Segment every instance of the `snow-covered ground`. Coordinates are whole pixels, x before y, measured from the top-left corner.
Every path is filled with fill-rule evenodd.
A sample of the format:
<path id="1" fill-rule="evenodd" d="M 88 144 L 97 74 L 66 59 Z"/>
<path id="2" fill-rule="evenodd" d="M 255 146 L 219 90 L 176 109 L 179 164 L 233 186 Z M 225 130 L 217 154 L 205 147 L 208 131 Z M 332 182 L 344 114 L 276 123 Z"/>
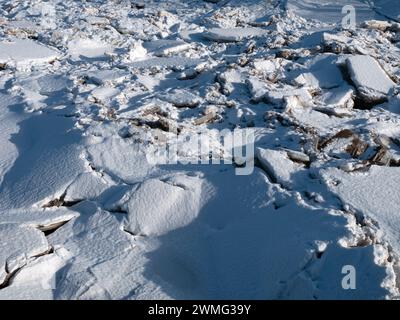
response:
<path id="1" fill-rule="evenodd" d="M 400 298 L 400 3 L 396 0 L 361 1 L 317 0 L 163 0 L 28 1 L 8 0 L 0 1 L 0 299 L 395 299 Z M 252 132 L 254 147 L 245 159 L 225 152 L 223 141 L 214 136 L 223 130 L 242 134 Z M 356 9 L 357 29 L 341 29 L 342 7 L 351 4 Z M 178 163 L 156 162 L 166 147 L 177 152 Z M 201 164 L 210 157 L 206 145 L 230 164 Z M 345 284 L 349 265 L 356 272 L 350 290 Z M 185 138 L 200 131 L 201 140 L 184 144 Z M 255 165 L 247 174 L 238 174 L 244 165 Z"/>

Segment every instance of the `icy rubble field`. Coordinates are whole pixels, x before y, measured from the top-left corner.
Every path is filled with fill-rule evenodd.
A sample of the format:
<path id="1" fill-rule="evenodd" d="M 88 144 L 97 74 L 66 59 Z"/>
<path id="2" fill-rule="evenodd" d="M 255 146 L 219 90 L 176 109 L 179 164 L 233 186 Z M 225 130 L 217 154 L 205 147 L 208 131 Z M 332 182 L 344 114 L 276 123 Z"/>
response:
<path id="1" fill-rule="evenodd" d="M 357 8 L 357 30 L 342 30 L 338 24 L 344 1 L 256 0 L 84 1 L 28 1 L 6 0 L 0 2 L 0 299 L 399 299 L 400 247 L 400 25 L 400 8 L 397 0 L 349 1 Z M 170 136 L 204 130 L 211 136 L 215 130 L 255 130 L 254 172 L 250 175 L 237 176 L 234 165 L 154 165 L 146 157 L 157 148 L 162 148 Z M 342 267 L 351 264 L 357 271 L 357 289 L 342 289 Z M 180 151 L 180 160 L 194 159 L 190 148 Z M 213 150 L 220 150 L 220 141 L 214 141 Z"/>

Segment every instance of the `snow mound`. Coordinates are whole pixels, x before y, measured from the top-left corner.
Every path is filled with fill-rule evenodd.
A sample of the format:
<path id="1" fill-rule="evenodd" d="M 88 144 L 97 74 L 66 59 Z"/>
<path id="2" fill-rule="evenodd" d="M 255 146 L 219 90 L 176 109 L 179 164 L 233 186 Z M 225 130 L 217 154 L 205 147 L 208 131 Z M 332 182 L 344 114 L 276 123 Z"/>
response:
<path id="1" fill-rule="evenodd" d="M 178 176 L 168 180 L 164 181 L 153 179 L 148 180 L 141 184 L 138 189 L 134 191 L 127 204 L 128 218 L 126 229 L 130 231 L 132 234 L 149 236 L 160 235 L 177 228 L 185 226 L 195 219 L 199 211 L 199 204 L 201 192 L 201 179 L 193 177 Z"/>

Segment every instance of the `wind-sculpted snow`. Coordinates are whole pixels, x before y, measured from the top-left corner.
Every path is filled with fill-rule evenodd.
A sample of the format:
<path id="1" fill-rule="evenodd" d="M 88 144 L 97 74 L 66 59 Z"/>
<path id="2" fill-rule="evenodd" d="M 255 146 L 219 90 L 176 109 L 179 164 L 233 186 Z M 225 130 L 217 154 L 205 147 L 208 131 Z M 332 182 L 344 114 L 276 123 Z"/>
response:
<path id="1" fill-rule="evenodd" d="M 399 297 L 398 277 L 400 246 L 398 231 L 400 155 L 400 28 L 396 1 L 316 1 L 278 0 L 184 1 L 178 0 L 135 2 L 97 0 L 88 2 L 68 1 L 2 1 L 0 10 L 0 299 L 393 299 Z M 357 23 L 349 29 L 341 27 L 343 5 L 354 5 Z M 355 282 L 348 285 L 345 270 L 356 270 Z"/>

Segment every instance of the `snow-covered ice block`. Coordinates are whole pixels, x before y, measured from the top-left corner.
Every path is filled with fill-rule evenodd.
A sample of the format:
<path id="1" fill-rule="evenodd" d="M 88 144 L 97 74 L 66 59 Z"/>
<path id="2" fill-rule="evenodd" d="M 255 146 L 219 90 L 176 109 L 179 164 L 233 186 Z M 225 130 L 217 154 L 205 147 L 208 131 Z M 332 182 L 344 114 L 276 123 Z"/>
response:
<path id="1" fill-rule="evenodd" d="M 30 261 L 14 276 L 11 284 L 0 291 L 0 300 L 18 299 L 27 300 L 46 300 L 54 298 L 53 292 L 57 289 L 56 273 L 65 266 L 70 256 L 69 252 L 63 248 L 59 248 L 53 253 L 42 256 L 32 261 Z"/>
<path id="2" fill-rule="evenodd" d="M 65 196 L 64 201 L 73 201 L 93 199 L 99 195 L 109 187 L 110 187 L 110 183 L 103 178 L 100 177 L 95 174 L 90 172 L 86 172 L 79 175 L 71 185 L 67 188 Z"/>
<path id="3" fill-rule="evenodd" d="M 37 24 L 31 21 L 27 20 L 13 20 L 7 22 L 4 27 L 9 33 L 11 30 L 12 34 L 24 33 L 27 34 L 34 35 L 39 31 L 40 31 L 41 27 Z"/>
<path id="4" fill-rule="evenodd" d="M 149 52 L 154 53 L 155 56 L 166 56 L 187 50 L 192 46 L 188 43 L 181 40 L 167 40 L 161 39 L 163 40 L 157 40 L 143 43 L 144 48 Z"/>
<path id="5" fill-rule="evenodd" d="M 19 154 L 17 146 L 10 141 L 11 136 L 19 131 L 18 123 L 24 119 L 24 115 L 16 115 L 16 113 L 11 111 L 9 107 L 21 101 L 14 96 L 6 94 L 0 93 L 0 186 L 4 176 L 7 172 L 13 165 Z"/>
<path id="6" fill-rule="evenodd" d="M 129 75 L 126 71 L 119 69 L 103 69 L 105 70 L 100 70 L 88 72 L 87 76 L 89 80 L 93 82 L 98 85 L 103 85 L 107 83 L 119 83 L 123 82 L 125 78 Z"/>
<path id="7" fill-rule="evenodd" d="M 130 198 L 126 206 L 128 213 L 128 223 L 126 227 L 132 234 L 151 236 L 160 235 L 188 224 L 195 218 L 199 212 L 199 208 L 201 195 L 201 186 L 202 182 L 200 178 L 184 176 L 176 176 L 169 180 L 163 181 L 156 179 L 150 179 L 143 182 Z"/>
<path id="8" fill-rule="evenodd" d="M 246 84 L 249 90 L 251 97 L 254 102 L 258 102 L 262 100 L 265 96 L 269 90 L 265 83 L 255 77 L 248 77 L 250 78 L 246 79 Z"/>
<path id="9" fill-rule="evenodd" d="M 99 170 L 103 170 L 120 179 L 129 183 L 133 183 L 142 181 L 144 177 L 151 173 L 155 169 L 149 162 L 146 157 L 145 150 L 138 145 L 133 143 L 130 141 L 126 141 L 118 137 L 106 138 L 103 142 L 89 146 L 88 151 L 93 161 L 93 165 Z"/>
<path id="10" fill-rule="evenodd" d="M 182 67 L 187 67 L 196 66 L 204 61 L 200 59 L 189 58 L 183 57 L 154 57 L 156 58 L 151 58 L 134 62 L 128 65 L 131 67 L 141 69 L 145 69 L 153 67 L 163 67 L 167 68 Z"/>
<path id="11" fill-rule="evenodd" d="M 238 42 L 247 39 L 259 36 L 265 35 L 266 31 L 262 29 L 258 28 L 212 28 L 205 32 L 204 37 L 210 40 L 218 42 Z"/>
<path id="12" fill-rule="evenodd" d="M 288 75 L 294 78 L 294 82 L 299 85 L 304 85 L 313 88 L 318 89 L 320 88 L 325 89 L 329 89 L 337 87 L 341 85 L 344 81 L 340 70 L 337 64 L 337 56 L 333 54 L 322 54 L 306 61 L 304 65 L 301 70 L 294 70 Z"/>
<path id="13" fill-rule="evenodd" d="M 96 88 L 91 92 L 91 96 L 95 101 L 103 103 L 108 103 L 116 96 L 121 92 L 118 89 L 113 87 L 102 86 Z"/>
<path id="14" fill-rule="evenodd" d="M 6 279 L 8 274 L 13 273 L 27 263 L 28 258 L 36 256 L 45 252 L 49 249 L 49 245 L 44 234 L 36 228 L 25 226 L 19 226 L 18 224 L 8 223 L 0 224 L 0 285 L 3 284 Z"/>
<path id="15" fill-rule="evenodd" d="M 139 61 L 147 57 L 147 52 L 146 48 L 143 47 L 143 42 L 141 41 L 135 41 L 132 45 L 129 52 L 129 61 Z"/>
<path id="16" fill-rule="evenodd" d="M 56 289 L 53 293 L 55 299 L 121 299 L 136 292 L 136 288 L 141 286 L 140 291 L 150 287 L 143 277 L 141 271 L 146 263 L 140 249 L 132 240 L 132 236 L 123 230 L 123 225 L 116 215 L 108 212 L 99 210 L 93 203 L 84 202 L 79 205 L 80 217 L 64 226 L 48 236 L 49 242 L 55 247 L 65 248 L 73 259 L 73 263 L 59 273 L 63 281 L 56 281 Z"/>
<path id="17" fill-rule="evenodd" d="M 339 87 L 326 90 L 320 96 L 316 98 L 317 103 L 323 106 L 326 106 L 334 108 L 346 108 L 351 109 L 354 105 L 353 97 L 355 93 L 353 88 L 349 85 L 344 85 Z"/>
<path id="18" fill-rule="evenodd" d="M 160 93 L 159 98 L 172 104 L 177 107 L 182 108 L 186 107 L 193 108 L 198 106 L 202 101 L 202 99 L 198 96 L 187 90 L 183 89 L 176 89 L 166 94 L 161 94 Z"/>
<path id="19" fill-rule="evenodd" d="M 312 105 L 312 96 L 310 92 L 307 88 L 298 88 L 291 86 L 286 85 L 282 86 L 273 86 L 269 85 L 266 93 L 263 98 L 269 103 L 274 104 L 278 106 L 282 105 L 283 102 L 289 98 L 293 98 L 294 97 L 304 106 Z"/>
<path id="20" fill-rule="evenodd" d="M 84 163 L 80 157 L 82 149 L 80 132 L 73 128 L 75 121 L 68 117 L 60 117 L 47 112 L 38 116 L 33 116 L 19 124 L 18 139 L 18 158 L 5 176 L 0 187 L 0 210 L 6 210 L 29 207 L 42 201 L 47 202 L 60 195 L 79 173 L 85 171 Z"/>
<path id="21" fill-rule="evenodd" d="M 46 209 L 31 209 L 9 210 L 0 212 L 0 224 L 8 223 L 6 224 L 18 224 L 21 226 L 33 227 L 43 231 L 48 230 L 55 226 L 65 223 L 79 216 L 78 212 L 64 208 L 48 208 Z"/>
<path id="22" fill-rule="evenodd" d="M 261 165 L 271 178 L 277 183 L 289 188 L 292 186 L 293 182 L 292 174 L 298 171 L 302 168 L 302 164 L 296 163 L 289 159 L 287 153 L 284 151 L 279 151 L 268 149 L 256 148 L 256 154 L 257 158 L 260 162 Z"/>
<path id="23" fill-rule="evenodd" d="M 275 59 L 258 59 L 254 60 L 251 64 L 255 71 L 260 72 L 266 74 L 271 74 L 282 68 L 283 61 L 280 57 Z"/>
<path id="24" fill-rule="evenodd" d="M 37 65 L 47 63 L 52 61 L 60 57 L 60 53 L 54 49 L 47 47 L 32 40 L 26 39 L 14 39 L 8 42 L 0 42 L 0 64 L 6 64 L 14 66 L 18 68 L 23 68 L 28 67 L 31 65 Z"/>
<path id="25" fill-rule="evenodd" d="M 384 31 L 390 28 L 392 25 L 389 21 L 375 20 L 370 20 L 363 22 L 361 26 L 362 27 L 370 29 L 375 29 L 379 30 Z"/>
<path id="26" fill-rule="evenodd" d="M 349 57 L 346 61 L 350 76 L 356 87 L 362 99 L 368 102 L 377 102 L 381 100 L 387 99 L 390 92 L 394 88 L 395 84 L 374 58 L 370 56 L 360 55 Z"/>
<path id="27" fill-rule="evenodd" d="M 113 47 L 109 44 L 97 39 L 78 39 L 71 40 L 68 44 L 68 51 L 72 58 L 78 59 L 82 56 L 88 58 L 97 58 L 104 57 L 106 53 L 113 52 Z"/>

